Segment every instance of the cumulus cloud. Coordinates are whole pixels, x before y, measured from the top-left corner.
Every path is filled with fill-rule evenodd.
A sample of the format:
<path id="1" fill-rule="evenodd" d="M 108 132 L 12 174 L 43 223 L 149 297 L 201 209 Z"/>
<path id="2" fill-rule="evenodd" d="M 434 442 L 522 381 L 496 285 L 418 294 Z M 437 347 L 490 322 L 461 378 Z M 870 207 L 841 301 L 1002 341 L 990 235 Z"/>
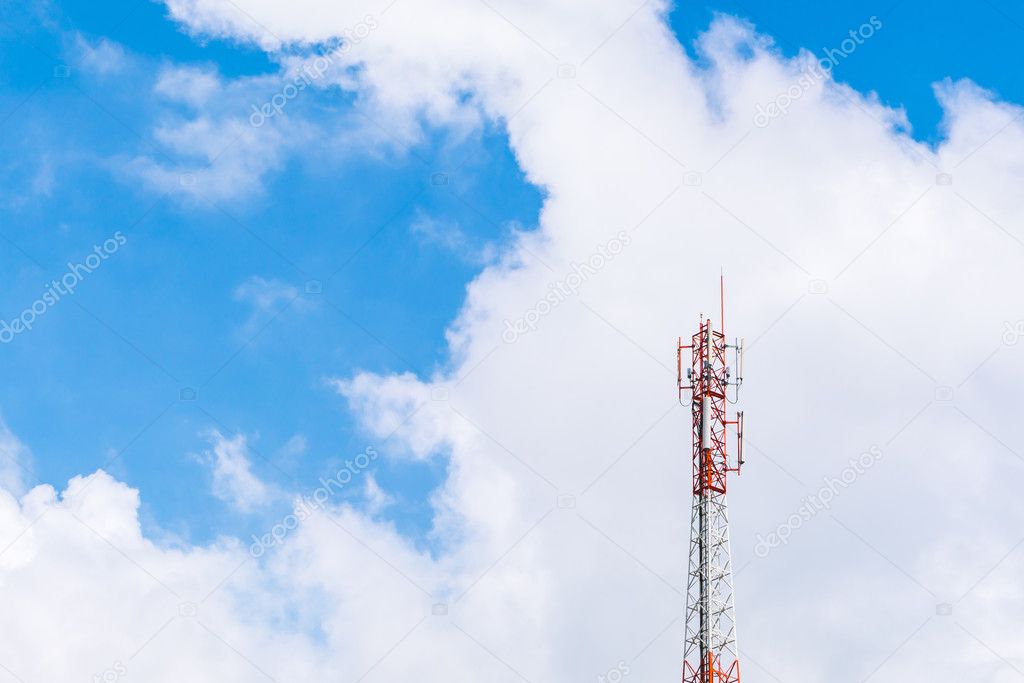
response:
<path id="1" fill-rule="evenodd" d="M 442 553 L 426 555 L 388 526 L 344 506 L 304 521 L 283 546 L 256 564 L 231 540 L 206 548 L 157 548 L 137 531 L 137 495 L 103 474 L 87 490 L 92 531 L 67 516 L 52 489 L 41 487 L 3 505 L 0 532 L 11 539 L 48 510 L 0 559 L 17 558 L 0 586 L 14 613 L 39 615 L 0 646 L 0 661 L 27 680 L 67 680 L 120 658 L 144 680 L 250 680 L 262 672 L 276 680 L 306 680 L 325 670 L 367 680 L 578 680 L 603 675 L 624 661 L 637 681 L 678 677 L 689 517 L 689 424 L 675 397 L 674 339 L 691 331 L 700 310 L 716 316 L 718 269 L 728 272 L 726 333 L 746 336 L 747 469 L 731 488 L 734 563 L 744 676 L 752 681 L 844 679 L 1010 680 L 1024 663 L 1019 638 L 1019 508 L 1021 428 L 1015 414 L 1021 367 L 1020 185 L 1024 133 L 1016 107 L 965 81 L 939 85 L 947 138 L 931 148 L 906 136 L 903 114 L 826 77 L 799 85 L 814 57 L 782 58 L 744 23 L 721 17 L 701 40 L 702 67 L 689 59 L 666 26 L 664 3 L 450 2 L 396 3 L 378 17 L 380 26 L 345 57 L 360 68 L 348 85 L 375 102 L 383 125 L 402 126 L 418 113 L 434 124 L 465 125 L 467 111 L 503 122 L 526 178 L 548 191 L 537 234 L 525 235 L 472 282 L 450 334 L 451 369 L 430 378 L 363 373 L 334 383 L 372 436 L 392 439 L 415 458 L 447 457 L 447 478 L 432 500 Z M 238 2 L 243 13 L 214 0 L 170 0 L 171 14 L 193 31 L 295 52 L 333 38 L 375 11 L 368 4 Z M 885 455 L 826 511 L 798 525 L 786 544 L 759 558 L 758 537 L 787 522 L 811 493 L 874 445 Z M 549 312 L 511 344 L 501 336 L 506 322 L 545 307 Z M 553 285 L 586 268 L 584 283 L 552 307 Z M 789 104 L 764 127 L 754 117 L 785 93 Z M 57 634 L 75 634 L 56 656 L 33 656 Z M 624 230 L 629 246 L 610 259 L 599 248 Z M 177 615 L 179 597 L 201 602 L 198 620 Z M 81 628 L 98 614 L 115 629 Z"/>

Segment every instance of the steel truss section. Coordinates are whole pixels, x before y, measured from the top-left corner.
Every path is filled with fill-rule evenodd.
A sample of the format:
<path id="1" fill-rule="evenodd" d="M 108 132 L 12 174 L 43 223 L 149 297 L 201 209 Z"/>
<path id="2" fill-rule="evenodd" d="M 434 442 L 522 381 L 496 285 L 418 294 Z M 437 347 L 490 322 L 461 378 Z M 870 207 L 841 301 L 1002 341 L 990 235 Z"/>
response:
<path id="1" fill-rule="evenodd" d="M 731 422 L 726 415 L 726 392 L 730 384 L 730 370 L 726 363 L 727 345 L 723 331 L 715 331 L 710 320 L 703 320 L 689 347 L 679 344 L 680 395 L 689 390 L 691 397 L 693 456 L 692 508 L 683 673 L 683 683 L 738 683 L 740 670 L 734 600 L 726 491 L 728 473 L 740 471 L 741 459 L 732 467 L 727 453 L 726 434 L 727 425 L 736 425 L 738 436 L 742 436 L 741 413 Z M 690 349 L 690 365 L 685 383 L 683 376 L 683 357 L 685 349 Z M 739 376 L 733 386 L 739 386 Z"/>

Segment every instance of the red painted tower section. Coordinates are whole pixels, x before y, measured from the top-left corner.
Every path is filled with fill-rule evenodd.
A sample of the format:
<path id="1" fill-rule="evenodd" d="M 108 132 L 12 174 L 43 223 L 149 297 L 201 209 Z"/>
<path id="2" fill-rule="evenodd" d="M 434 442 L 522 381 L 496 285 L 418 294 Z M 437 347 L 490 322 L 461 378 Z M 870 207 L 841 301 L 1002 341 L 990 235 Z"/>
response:
<path id="1" fill-rule="evenodd" d="M 683 672 L 682 683 L 740 683 L 740 667 L 736 628 L 726 492 L 729 474 L 741 472 L 743 413 L 738 411 L 734 419 L 727 419 L 728 404 L 736 402 L 742 379 L 742 341 L 728 345 L 722 323 L 716 331 L 711 320 L 702 317 L 689 345 L 678 343 L 679 395 L 683 404 L 688 398 L 692 417 L 692 509 Z M 736 436 L 736 456 L 731 460 L 727 447 L 727 430 L 733 426 Z M 735 369 L 726 363 L 730 350 L 734 352 Z M 728 398 L 731 388 L 736 398 Z"/>

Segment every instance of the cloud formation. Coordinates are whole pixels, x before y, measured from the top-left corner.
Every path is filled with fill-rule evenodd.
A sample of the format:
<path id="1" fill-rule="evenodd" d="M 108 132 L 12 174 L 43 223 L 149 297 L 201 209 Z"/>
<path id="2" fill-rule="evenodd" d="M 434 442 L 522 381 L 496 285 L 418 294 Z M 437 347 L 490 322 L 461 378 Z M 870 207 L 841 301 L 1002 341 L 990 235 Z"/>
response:
<path id="1" fill-rule="evenodd" d="M 272 488 L 254 475 L 247 445 L 247 437 L 240 434 L 228 439 L 215 429 L 208 436 L 211 446 L 210 450 L 205 451 L 200 459 L 210 467 L 213 479 L 212 484 L 213 493 L 219 498 L 242 512 L 250 512 L 267 506 L 276 497 Z"/>
<path id="2" fill-rule="evenodd" d="M 309 680 L 323 672 L 367 680 L 586 680 L 628 663 L 632 678 L 654 681 L 678 676 L 689 513 L 688 413 L 675 403 L 674 338 L 690 333 L 699 310 L 716 317 L 719 268 L 728 272 L 727 333 L 747 338 L 748 467 L 731 491 L 738 616 L 745 674 L 751 681 L 848 679 L 1011 680 L 1024 665 L 1024 650 L 1013 632 L 1024 597 L 1019 586 L 1021 432 L 1014 399 L 1024 378 L 1015 330 L 1022 319 L 1018 188 L 1024 179 L 1021 110 L 966 81 L 939 84 L 946 138 L 931 148 L 906 135 L 903 114 L 828 78 L 812 80 L 769 126 L 757 126 L 758 105 L 778 101 L 818 60 L 807 53 L 787 61 L 745 23 L 720 17 L 700 40 L 701 68 L 688 58 L 664 22 L 664 3 L 466 2 L 394 3 L 385 12 L 365 3 L 239 1 L 170 0 L 171 15 L 195 33 L 256 43 L 269 51 L 306 54 L 374 13 L 380 27 L 347 54 L 344 85 L 373 102 L 378 124 L 404 135 L 419 125 L 463 125 L 482 118 L 503 122 L 525 176 L 548 192 L 537 233 L 524 234 L 470 284 L 463 309 L 449 330 L 451 370 L 432 377 L 359 375 L 335 382 L 374 439 L 394 438 L 414 458 L 448 457 L 448 478 L 432 500 L 442 553 L 431 557 L 385 524 L 347 506 L 334 506 L 304 522 L 281 547 L 256 563 L 230 538 L 209 547 L 160 547 L 140 534 L 137 493 L 102 473 L 73 480 L 61 496 L 48 486 L 2 500 L 2 599 L 33 618 L 0 643 L 0 662 L 26 680 L 64 680 L 123 666 L 143 681 Z M 875 446 L 885 456 L 787 544 L 759 558 L 756 537 L 781 525 L 853 458 Z M 557 282 L 624 230 L 632 239 L 528 334 L 507 342 L 503 324 L 538 306 Z"/>

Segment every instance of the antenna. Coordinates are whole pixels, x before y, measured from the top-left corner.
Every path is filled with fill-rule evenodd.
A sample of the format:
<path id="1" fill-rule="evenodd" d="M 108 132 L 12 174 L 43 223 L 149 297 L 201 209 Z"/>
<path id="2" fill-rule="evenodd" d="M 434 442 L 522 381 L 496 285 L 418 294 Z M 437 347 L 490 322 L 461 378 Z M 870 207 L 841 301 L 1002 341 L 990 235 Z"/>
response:
<path id="1" fill-rule="evenodd" d="M 728 474 L 739 473 L 743 462 L 743 413 L 738 411 L 731 421 L 727 415 L 727 390 L 731 385 L 737 389 L 742 382 L 742 339 L 727 345 L 724 329 L 724 275 L 720 274 L 721 329 L 714 331 L 711 320 L 701 315 L 698 329 L 687 346 L 678 340 L 677 360 L 679 397 L 682 402 L 684 392 L 689 392 L 692 423 L 692 508 L 683 673 L 683 683 L 740 683 L 740 667 L 734 606 L 726 493 Z M 727 453 L 727 429 L 731 424 L 737 433 L 737 456 L 734 467 Z M 726 363 L 728 348 L 734 348 L 738 373 L 734 381 L 730 381 L 730 370 Z M 690 361 L 684 377 L 683 350 L 689 351 Z"/>
<path id="2" fill-rule="evenodd" d="M 721 314 L 720 321 L 720 331 L 724 338 L 724 271 L 720 269 L 720 310 Z"/>
<path id="3" fill-rule="evenodd" d="M 722 317 L 719 318 L 719 325 L 718 330 L 721 332 L 723 337 L 725 337 L 725 271 L 720 269 L 718 273 L 718 298 L 719 304 L 722 310 Z"/>

